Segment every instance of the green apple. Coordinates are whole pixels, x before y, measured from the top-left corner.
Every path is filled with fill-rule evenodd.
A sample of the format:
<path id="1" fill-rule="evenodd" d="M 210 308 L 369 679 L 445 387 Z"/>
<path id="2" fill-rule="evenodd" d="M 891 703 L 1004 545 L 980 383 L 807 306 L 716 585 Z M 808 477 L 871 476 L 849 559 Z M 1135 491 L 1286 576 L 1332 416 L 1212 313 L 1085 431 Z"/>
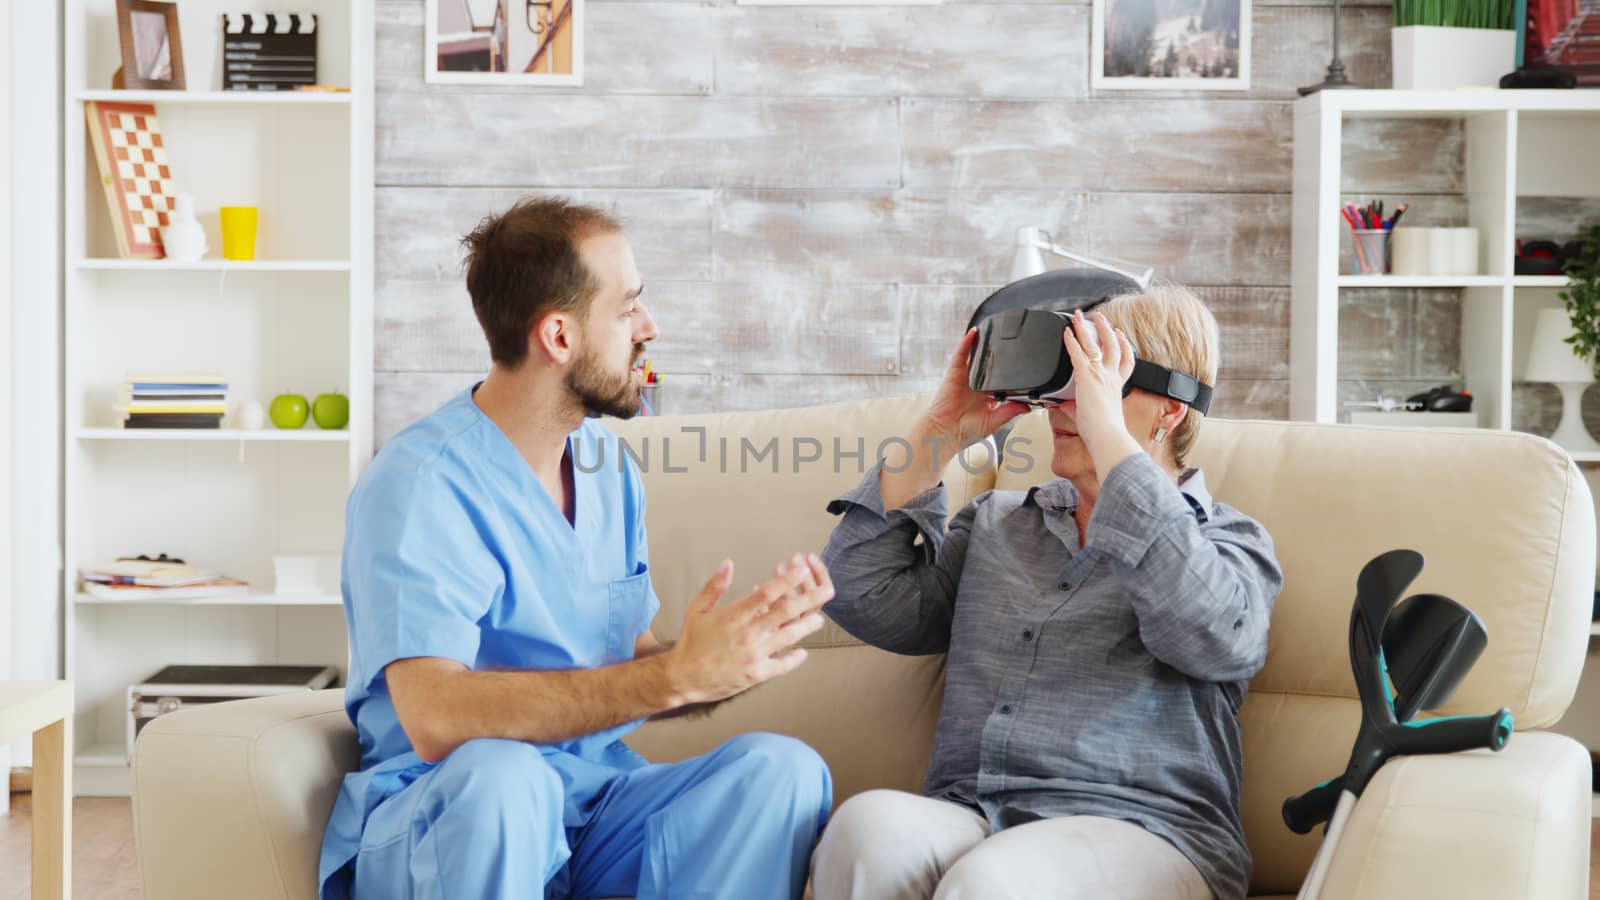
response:
<path id="1" fill-rule="evenodd" d="M 277 428 L 291 430 L 301 428 L 307 420 L 310 406 L 304 396 L 296 394 L 282 394 L 273 399 L 269 408 L 269 416 Z"/>
<path id="2" fill-rule="evenodd" d="M 319 428 L 327 430 L 343 429 L 349 422 L 349 401 L 346 396 L 336 392 L 319 394 L 312 403 L 311 416 Z"/>

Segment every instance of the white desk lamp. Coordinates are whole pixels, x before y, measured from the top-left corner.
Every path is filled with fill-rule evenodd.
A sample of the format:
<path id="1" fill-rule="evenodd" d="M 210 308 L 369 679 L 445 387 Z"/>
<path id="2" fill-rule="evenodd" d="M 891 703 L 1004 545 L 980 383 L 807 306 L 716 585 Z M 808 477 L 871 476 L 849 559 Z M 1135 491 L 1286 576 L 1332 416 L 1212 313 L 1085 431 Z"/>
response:
<path id="1" fill-rule="evenodd" d="M 1563 340 L 1574 332 L 1565 308 L 1548 308 L 1540 311 L 1535 327 L 1524 376 L 1525 381 L 1554 383 L 1562 392 L 1563 406 L 1560 424 L 1550 439 L 1570 452 L 1600 451 L 1600 446 L 1585 428 L 1582 418 L 1581 399 L 1585 387 L 1595 381 L 1594 372 L 1588 364 L 1576 355 L 1572 346 Z"/>
<path id="2" fill-rule="evenodd" d="M 1093 258 L 1061 247 L 1055 244 L 1049 234 L 1038 227 L 1025 226 L 1018 229 L 1016 247 L 1009 274 L 1008 283 L 1045 272 L 1047 268 L 1043 256 L 1044 252 L 1128 277 L 1137 283 L 1141 290 L 1148 290 L 1153 274 L 1153 269 L 1109 258 Z"/>

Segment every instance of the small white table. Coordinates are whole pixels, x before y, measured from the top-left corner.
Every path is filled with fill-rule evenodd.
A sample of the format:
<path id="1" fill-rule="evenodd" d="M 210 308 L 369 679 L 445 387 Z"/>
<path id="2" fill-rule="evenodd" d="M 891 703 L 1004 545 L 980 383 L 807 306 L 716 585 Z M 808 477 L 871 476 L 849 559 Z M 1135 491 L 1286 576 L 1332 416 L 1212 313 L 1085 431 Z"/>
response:
<path id="1" fill-rule="evenodd" d="M 33 743 L 32 842 L 32 900 L 64 900 L 71 896 L 71 849 L 73 713 L 74 693 L 72 682 L 0 681 L 0 745 L 31 734 Z"/>

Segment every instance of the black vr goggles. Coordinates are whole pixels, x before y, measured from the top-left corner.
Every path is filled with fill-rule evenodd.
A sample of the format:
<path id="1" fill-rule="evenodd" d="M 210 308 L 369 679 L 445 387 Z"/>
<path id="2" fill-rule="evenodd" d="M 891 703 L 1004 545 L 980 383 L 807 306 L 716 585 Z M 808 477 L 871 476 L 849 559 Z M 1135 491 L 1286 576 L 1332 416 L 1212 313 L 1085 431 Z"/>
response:
<path id="1" fill-rule="evenodd" d="M 1008 285 L 987 298 L 972 318 L 979 331 L 969 366 L 969 386 L 998 400 L 1020 402 L 1036 407 L 1056 404 L 1070 397 L 1073 365 L 1062 340 L 1064 331 L 1070 324 L 1072 311 L 1088 311 L 1124 289 L 1136 287 L 1130 279 L 1107 278 L 1104 273 L 1083 274 L 1085 270 L 1066 269 L 1043 273 Z M 1207 413 L 1214 389 L 1190 375 L 1138 358 L 1122 393 L 1125 397 L 1134 387 L 1185 403 L 1203 414 Z"/>

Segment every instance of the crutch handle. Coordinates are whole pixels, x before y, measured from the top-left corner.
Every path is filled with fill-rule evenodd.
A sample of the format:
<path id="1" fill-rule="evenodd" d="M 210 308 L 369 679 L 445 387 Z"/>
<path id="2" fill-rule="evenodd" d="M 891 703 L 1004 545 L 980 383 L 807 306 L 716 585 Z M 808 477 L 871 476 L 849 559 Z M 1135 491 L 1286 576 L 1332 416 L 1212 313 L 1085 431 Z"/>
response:
<path id="1" fill-rule="evenodd" d="M 1484 748 L 1496 751 L 1503 749 L 1513 733 L 1514 727 L 1512 713 L 1503 707 L 1497 713 L 1484 716 L 1456 716 L 1408 722 L 1394 733 L 1395 751 L 1406 755 L 1441 754 Z"/>
<path id="2" fill-rule="evenodd" d="M 1345 779 L 1342 774 L 1298 796 L 1287 799 L 1282 806 L 1283 821 L 1292 832 L 1299 834 L 1307 834 L 1316 826 L 1329 820 L 1337 804 L 1340 794 L 1344 789 Z"/>

